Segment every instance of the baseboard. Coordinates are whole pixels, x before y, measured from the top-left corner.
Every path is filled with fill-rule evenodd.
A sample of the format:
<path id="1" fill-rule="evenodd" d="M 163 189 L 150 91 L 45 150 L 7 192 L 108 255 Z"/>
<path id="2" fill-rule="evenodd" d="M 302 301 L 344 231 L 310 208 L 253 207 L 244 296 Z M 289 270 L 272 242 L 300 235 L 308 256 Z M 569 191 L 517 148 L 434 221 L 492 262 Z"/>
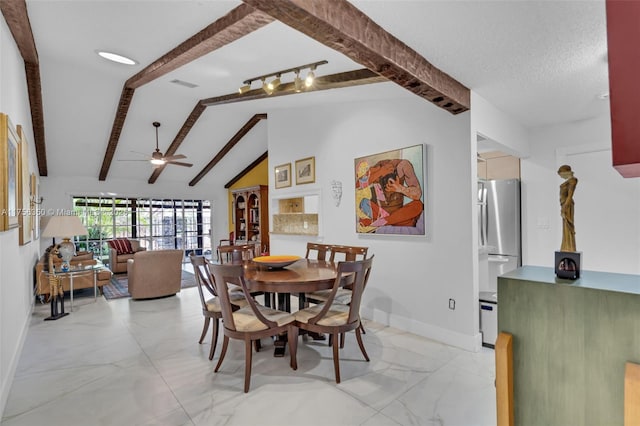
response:
<path id="1" fill-rule="evenodd" d="M 378 309 L 369 309 L 362 307 L 361 312 L 362 316 L 382 324 L 396 328 L 452 346 L 473 352 L 479 352 L 482 346 L 482 337 L 479 332 L 473 335 L 468 335 L 408 318 L 382 311 Z"/>
<path id="2" fill-rule="evenodd" d="M 8 365 L 8 371 L 4 381 L 2 382 L 0 390 L 0 422 L 4 415 L 4 411 L 15 374 L 24 346 L 29 328 L 34 309 L 34 304 L 33 299 L 28 313 L 25 317 L 25 321 L 19 337 L 18 344 L 15 351 L 12 355 L 10 363 Z"/>

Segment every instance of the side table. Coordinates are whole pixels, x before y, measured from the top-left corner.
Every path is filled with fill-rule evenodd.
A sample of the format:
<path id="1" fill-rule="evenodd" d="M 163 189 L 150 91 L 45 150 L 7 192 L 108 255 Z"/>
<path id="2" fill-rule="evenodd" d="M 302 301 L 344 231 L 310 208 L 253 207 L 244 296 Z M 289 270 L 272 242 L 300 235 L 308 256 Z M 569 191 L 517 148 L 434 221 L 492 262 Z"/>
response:
<path id="1" fill-rule="evenodd" d="M 97 300 L 97 273 L 105 267 L 98 259 L 86 264 L 80 263 L 76 264 L 72 264 L 70 269 L 66 271 L 44 271 L 44 273 L 47 278 L 51 275 L 61 278 L 69 277 L 70 302 L 70 311 L 73 312 L 74 284 L 74 277 L 91 274 L 93 274 L 94 298 L 94 304 Z M 64 312 L 64 296 L 63 294 L 62 299 L 61 313 L 54 313 L 54 304 L 57 303 L 52 297 L 51 316 L 44 320 L 54 320 L 66 315 Z"/>

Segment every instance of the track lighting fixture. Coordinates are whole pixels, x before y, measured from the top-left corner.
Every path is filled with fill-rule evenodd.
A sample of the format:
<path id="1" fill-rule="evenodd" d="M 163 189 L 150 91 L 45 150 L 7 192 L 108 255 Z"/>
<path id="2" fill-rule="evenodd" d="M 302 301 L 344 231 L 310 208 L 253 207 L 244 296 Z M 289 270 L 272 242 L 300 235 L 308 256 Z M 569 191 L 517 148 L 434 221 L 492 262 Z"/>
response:
<path id="1" fill-rule="evenodd" d="M 251 88 L 251 81 L 249 81 L 249 82 L 240 87 L 238 91 L 240 93 L 238 94 L 243 94 L 250 90 Z"/>
<path id="2" fill-rule="evenodd" d="M 262 89 L 269 95 L 275 92 L 281 84 L 281 75 L 292 72 L 295 73 L 295 78 L 293 82 L 295 91 L 300 93 L 303 89 L 312 87 L 315 77 L 315 71 L 317 66 L 327 64 L 326 60 L 325 60 L 275 72 L 251 78 L 244 81 L 242 86 L 238 90 L 239 94 L 244 94 L 251 90 L 251 83 L 259 79 L 262 83 Z M 300 72 L 305 69 L 309 69 L 306 79 L 303 81 L 300 77 Z M 269 82 L 265 81 L 271 77 L 275 77 Z"/>
<path id="3" fill-rule="evenodd" d="M 314 65 L 309 71 L 305 80 L 305 85 L 307 88 L 312 87 L 315 79 L 315 75 L 314 71 L 315 69 L 315 67 Z"/>
<path id="4" fill-rule="evenodd" d="M 265 90 L 267 94 L 271 95 L 276 88 L 280 85 L 280 74 L 279 74 L 269 83 L 268 83 Z"/>
<path id="5" fill-rule="evenodd" d="M 301 92 L 303 88 L 303 84 L 302 80 L 299 75 L 301 71 L 297 70 L 295 72 L 296 75 L 294 80 L 294 84 L 295 92 Z"/>

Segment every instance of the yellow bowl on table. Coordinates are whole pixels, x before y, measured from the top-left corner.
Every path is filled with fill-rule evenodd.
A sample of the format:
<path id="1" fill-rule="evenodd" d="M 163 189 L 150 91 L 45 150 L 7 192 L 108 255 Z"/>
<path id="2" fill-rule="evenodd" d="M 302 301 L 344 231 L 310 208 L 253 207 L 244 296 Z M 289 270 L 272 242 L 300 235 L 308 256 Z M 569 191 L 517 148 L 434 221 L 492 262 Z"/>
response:
<path id="1" fill-rule="evenodd" d="M 299 256 L 289 255 L 272 255 L 270 256 L 265 256 L 255 257 L 252 259 L 255 263 L 272 268 L 283 268 L 292 264 L 301 258 Z"/>

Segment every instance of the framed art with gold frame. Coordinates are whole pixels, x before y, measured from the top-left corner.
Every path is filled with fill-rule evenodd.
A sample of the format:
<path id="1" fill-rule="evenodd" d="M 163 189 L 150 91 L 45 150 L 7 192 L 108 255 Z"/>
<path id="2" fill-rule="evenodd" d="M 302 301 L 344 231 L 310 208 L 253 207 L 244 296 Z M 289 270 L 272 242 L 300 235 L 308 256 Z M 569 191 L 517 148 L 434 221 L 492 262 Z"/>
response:
<path id="1" fill-rule="evenodd" d="M 5 231 L 18 226 L 18 173 L 19 141 L 15 130 L 8 116 L 0 113 L 0 172 L 2 176 L 0 188 L 0 232 Z"/>
<path id="2" fill-rule="evenodd" d="M 296 181 L 296 185 L 312 183 L 316 182 L 315 181 L 315 157 L 310 157 L 302 159 L 295 161 Z"/>
<path id="3" fill-rule="evenodd" d="M 292 186 L 291 175 L 291 163 L 281 165 L 274 167 L 275 175 L 275 188 L 278 189 Z"/>
<path id="4" fill-rule="evenodd" d="M 17 124 L 17 134 L 19 141 L 18 181 L 18 222 L 20 227 L 19 240 L 19 245 L 26 245 L 31 241 L 32 223 L 34 210 L 31 205 L 30 200 L 30 181 L 28 157 L 28 153 L 29 149 L 27 139 L 23 127 Z"/>

